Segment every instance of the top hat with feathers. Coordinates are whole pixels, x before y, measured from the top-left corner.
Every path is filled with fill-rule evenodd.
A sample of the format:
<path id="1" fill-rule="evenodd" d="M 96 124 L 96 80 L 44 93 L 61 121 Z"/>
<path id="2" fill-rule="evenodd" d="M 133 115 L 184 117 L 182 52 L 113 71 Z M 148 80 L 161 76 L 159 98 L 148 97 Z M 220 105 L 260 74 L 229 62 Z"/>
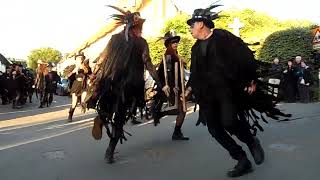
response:
<path id="1" fill-rule="evenodd" d="M 54 67 L 52 63 L 50 61 L 47 65 L 47 67 L 52 67 L 50 68 Z"/>
<path id="2" fill-rule="evenodd" d="M 127 42 L 128 40 L 128 33 L 130 29 L 131 28 L 135 26 L 142 25 L 145 21 L 145 19 L 141 18 L 140 13 L 138 12 L 132 12 L 121 9 L 121 8 L 110 5 L 107 6 L 110 7 L 120 12 L 122 14 L 112 14 L 111 17 L 112 18 L 117 21 L 117 23 L 122 25 L 124 24 L 126 25 L 125 30 L 125 35 Z"/>
<path id="3" fill-rule="evenodd" d="M 220 1 L 216 1 L 207 8 L 203 9 L 195 9 L 192 15 L 192 18 L 187 21 L 187 24 L 191 26 L 193 23 L 201 21 L 204 22 L 204 23 L 207 27 L 211 29 L 215 27 L 214 24 L 213 20 L 214 20 L 220 17 L 219 16 L 218 14 L 221 12 L 211 12 L 211 10 L 217 7 L 222 6 L 222 5 L 215 4 Z"/>
<path id="4" fill-rule="evenodd" d="M 81 61 L 82 60 L 86 59 L 86 57 L 83 52 L 80 52 L 73 57 L 76 59 L 79 57 L 81 57 Z"/>
<path id="5" fill-rule="evenodd" d="M 167 32 L 164 36 L 164 37 L 159 38 L 159 40 L 164 40 L 164 44 L 167 48 L 169 45 L 169 44 L 174 43 L 178 43 L 180 40 L 180 36 L 177 35 L 175 31 L 171 30 Z"/>

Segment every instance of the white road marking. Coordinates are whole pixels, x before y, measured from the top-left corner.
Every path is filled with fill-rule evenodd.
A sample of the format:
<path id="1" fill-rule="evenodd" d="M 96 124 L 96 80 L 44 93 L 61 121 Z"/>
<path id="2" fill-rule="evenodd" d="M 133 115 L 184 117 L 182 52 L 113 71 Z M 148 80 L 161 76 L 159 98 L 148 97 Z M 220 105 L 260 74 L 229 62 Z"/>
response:
<path id="1" fill-rule="evenodd" d="M 33 139 L 22 142 L 11 144 L 3 146 L 0 146 L 0 151 L 1 151 L 16 147 L 28 144 L 40 141 L 52 138 L 67 134 L 84 129 L 89 127 L 92 126 L 92 122 L 84 124 L 77 128 L 73 129 L 60 133 L 44 137 L 38 138 Z"/>
<path id="2" fill-rule="evenodd" d="M 54 125 L 44 128 L 36 130 L 36 132 L 47 130 L 58 129 L 63 128 L 68 126 L 73 125 L 79 124 L 91 121 L 93 120 L 93 118 L 89 118 L 89 119 L 82 120 L 68 123 L 58 125 Z"/>
<path id="3" fill-rule="evenodd" d="M 53 122 L 65 120 L 67 118 L 59 118 L 61 119 L 56 119 L 48 121 L 41 122 L 37 123 L 24 125 L 20 125 L 12 127 L 0 129 L 0 132 L 6 131 L 10 131 L 12 130 L 24 128 L 32 126 L 43 125 L 41 124 L 51 123 Z M 89 115 L 96 114 L 94 113 L 90 113 L 86 114 L 73 117 L 76 118 Z M 74 121 L 76 122 L 68 123 L 70 124 L 78 122 L 79 121 Z"/>
<path id="4" fill-rule="evenodd" d="M 56 106 L 48 107 L 40 109 L 39 108 L 35 109 L 36 108 L 27 110 L 19 111 L 12 111 L 10 112 L 0 113 L 0 115 L 6 114 L 21 113 L 29 112 L 34 111 L 39 111 L 47 109 L 57 108 L 60 107 L 69 106 L 72 104 L 64 104 L 66 105 L 62 105 Z"/>

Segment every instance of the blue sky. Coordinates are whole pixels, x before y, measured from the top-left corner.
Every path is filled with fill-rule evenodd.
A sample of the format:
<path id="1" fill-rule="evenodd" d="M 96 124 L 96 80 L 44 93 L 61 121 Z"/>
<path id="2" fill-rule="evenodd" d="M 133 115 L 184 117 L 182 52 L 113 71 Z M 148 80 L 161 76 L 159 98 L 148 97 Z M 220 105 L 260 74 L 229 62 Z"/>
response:
<path id="1" fill-rule="evenodd" d="M 64 53 L 72 51 L 92 35 L 101 27 L 105 24 L 109 13 L 105 5 L 112 4 L 117 0 L 1 0 L 0 7 L 0 20 L 1 24 L 0 43 L 0 52 L 7 57 L 21 58 L 25 59 L 32 49 L 43 47 L 52 47 L 57 49 Z M 221 3 L 227 9 L 231 7 L 242 9 L 243 8 L 250 8 L 267 13 L 270 15 L 280 19 L 307 19 L 320 24 L 320 0 L 310 0 L 299 1 L 287 0 L 222 0 Z M 206 0 L 173 0 L 182 11 L 190 13 L 190 15 L 195 8 L 206 7 L 214 1 Z"/>

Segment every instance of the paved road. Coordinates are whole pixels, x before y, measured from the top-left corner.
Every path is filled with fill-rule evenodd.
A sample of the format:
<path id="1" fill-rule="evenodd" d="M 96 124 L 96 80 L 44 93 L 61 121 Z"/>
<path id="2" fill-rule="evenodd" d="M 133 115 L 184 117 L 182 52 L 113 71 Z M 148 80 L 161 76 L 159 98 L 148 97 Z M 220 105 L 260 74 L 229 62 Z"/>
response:
<path id="1" fill-rule="evenodd" d="M 182 131 L 192 139 L 187 142 L 171 142 L 171 135 L 174 125 L 174 117 L 167 117 L 162 120 L 160 125 L 154 128 L 152 124 L 146 124 L 135 126 L 130 124 L 126 125 L 126 130 L 134 135 L 123 144 L 118 146 L 115 165 L 104 164 L 103 158 L 107 140 L 106 136 L 100 141 L 94 141 L 91 135 L 92 118 L 95 114 L 78 114 L 78 118 L 72 123 L 66 123 L 65 119 L 56 119 L 31 126 L 16 126 L 0 128 L 0 180 L 19 180 L 23 179 L 42 180 L 85 180 L 89 179 L 100 180 L 110 179 L 123 180 L 132 179 L 151 180 L 193 180 L 230 179 L 225 176 L 226 171 L 236 163 L 227 154 L 208 133 L 206 127 L 194 127 L 198 114 L 192 112 L 187 117 Z M 266 162 L 259 166 L 254 165 L 254 172 L 236 179 L 264 180 L 279 179 L 300 180 L 305 179 L 318 179 L 320 152 L 319 130 L 320 124 L 320 104 L 286 104 L 278 106 L 282 109 L 292 112 L 294 116 L 291 122 L 278 122 L 270 120 L 269 124 L 264 124 L 265 132 L 258 135 L 264 147 L 266 154 Z"/>

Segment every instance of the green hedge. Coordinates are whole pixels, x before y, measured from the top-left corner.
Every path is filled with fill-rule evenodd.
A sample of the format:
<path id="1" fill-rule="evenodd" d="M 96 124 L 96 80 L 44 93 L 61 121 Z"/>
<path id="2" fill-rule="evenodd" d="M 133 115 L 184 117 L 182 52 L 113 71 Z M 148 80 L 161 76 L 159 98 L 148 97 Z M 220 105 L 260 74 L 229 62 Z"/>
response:
<path id="1" fill-rule="evenodd" d="M 267 37 L 261 48 L 259 55 L 259 59 L 263 61 L 272 61 L 275 57 L 279 57 L 281 61 L 286 61 L 293 58 L 298 55 L 300 55 L 307 60 L 309 58 L 312 51 L 312 46 L 311 41 L 312 43 L 311 29 L 308 27 L 300 27 L 296 28 L 292 28 L 276 32 Z"/>

